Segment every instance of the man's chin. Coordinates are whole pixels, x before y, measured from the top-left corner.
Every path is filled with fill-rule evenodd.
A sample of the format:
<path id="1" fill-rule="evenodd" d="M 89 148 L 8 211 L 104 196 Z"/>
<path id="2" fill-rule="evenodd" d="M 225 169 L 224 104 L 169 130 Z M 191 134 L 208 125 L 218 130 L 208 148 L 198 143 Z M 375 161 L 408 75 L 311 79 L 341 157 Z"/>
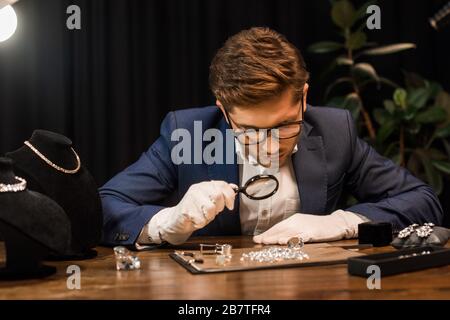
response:
<path id="1" fill-rule="evenodd" d="M 280 158 L 270 158 L 260 159 L 258 162 L 260 165 L 266 168 L 269 168 L 276 169 L 282 166 L 286 163 L 287 159 L 287 157 L 283 156 L 278 157 Z"/>

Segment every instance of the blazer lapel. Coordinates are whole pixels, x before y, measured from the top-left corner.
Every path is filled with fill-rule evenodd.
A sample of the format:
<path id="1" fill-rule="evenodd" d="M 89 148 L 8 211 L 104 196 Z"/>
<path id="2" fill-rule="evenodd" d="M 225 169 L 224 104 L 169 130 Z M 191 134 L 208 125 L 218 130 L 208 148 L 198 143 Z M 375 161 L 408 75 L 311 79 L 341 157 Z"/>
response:
<path id="1" fill-rule="evenodd" d="M 327 195 L 327 177 L 325 151 L 323 144 L 322 136 L 309 136 L 313 127 L 305 121 L 304 126 L 298 145 L 298 150 L 293 156 L 292 161 L 297 181 L 300 198 L 301 213 L 316 214 L 325 214 Z"/>

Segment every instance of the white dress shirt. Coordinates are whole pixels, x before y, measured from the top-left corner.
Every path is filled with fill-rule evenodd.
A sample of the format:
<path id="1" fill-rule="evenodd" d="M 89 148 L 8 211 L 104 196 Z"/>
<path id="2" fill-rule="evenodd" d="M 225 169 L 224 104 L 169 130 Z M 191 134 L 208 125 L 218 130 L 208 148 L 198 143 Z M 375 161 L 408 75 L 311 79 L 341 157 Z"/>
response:
<path id="1" fill-rule="evenodd" d="M 270 174 L 275 176 L 279 182 L 279 188 L 277 192 L 269 198 L 261 200 L 252 200 L 240 192 L 239 209 L 242 233 L 245 235 L 256 235 L 265 231 L 277 223 L 296 213 L 300 212 L 300 199 L 295 174 L 293 169 L 291 156 L 288 160 L 279 170 L 274 171 L 260 165 L 251 157 L 245 157 L 243 147 L 238 141 L 234 141 L 237 155 L 240 159 L 239 163 L 239 176 L 241 185 L 254 176 L 260 174 Z M 293 152 L 294 154 L 298 150 L 296 145 Z"/>

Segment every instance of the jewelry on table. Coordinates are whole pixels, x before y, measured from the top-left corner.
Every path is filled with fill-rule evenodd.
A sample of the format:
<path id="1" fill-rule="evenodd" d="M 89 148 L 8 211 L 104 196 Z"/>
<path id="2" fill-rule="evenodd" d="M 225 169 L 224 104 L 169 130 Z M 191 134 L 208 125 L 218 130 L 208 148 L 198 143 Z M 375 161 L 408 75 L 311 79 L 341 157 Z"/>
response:
<path id="1" fill-rule="evenodd" d="M 231 250 L 232 252 L 232 246 L 229 244 L 217 244 L 213 245 L 209 244 L 200 244 L 200 254 L 203 255 L 216 255 L 215 260 L 216 264 L 222 266 L 226 264 L 231 261 L 232 255 Z M 211 248 L 212 249 L 207 249 L 207 248 Z"/>
<path id="2" fill-rule="evenodd" d="M 35 154 L 50 166 L 57 170 L 66 174 L 73 174 L 77 173 L 80 169 L 81 167 L 81 163 L 80 159 L 78 155 L 72 147 L 70 148 L 73 153 L 75 156 L 77 164 L 75 169 L 66 169 L 59 166 L 55 164 L 46 157 L 36 148 L 28 141 L 25 141 L 24 144 L 30 148 Z"/>
<path id="3" fill-rule="evenodd" d="M 136 256 L 132 254 L 129 250 L 122 246 L 115 246 L 114 249 L 116 264 L 116 270 L 120 271 L 121 270 L 135 270 L 140 269 L 141 265 L 140 259 Z"/>
<path id="4" fill-rule="evenodd" d="M 421 238 L 426 238 L 432 234 L 434 225 L 433 223 L 425 223 L 424 225 L 416 229 L 416 234 Z"/>
<path id="5" fill-rule="evenodd" d="M 409 237 L 415 230 L 415 229 L 420 226 L 417 224 L 413 224 L 405 228 L 399 232 L 398 237 L 402 239 Z"/>
<path id="6" fill-rule="evenodd" d="M 228 255 L 217 255 L 215 259 L 216 264 L 222 266 L 226 265 L 227 263 L 231 261 L 231 255 L 227 256 Z"/>
<path id="7" fill-rule="evenodd" d="M 434 223 L 428 222 L 421 225 L 417 224 L 411 225 L 404 229 L 400 231 L 396 238 L 391 242 L 392 246 L 397 249 L 412 248 L 434 246 L 440 247 L 444 247 L 450 237 L 450 230 L 443 227 L 437 226 L 436 227 Z"/>
<path id="8" fill-rule="evenodd" d="M 177 254 L 189 257 L 191 257 L 192 258 L 187 260 L 189 261 L 186 261 L 190 264 L 197 263 L 203 263 L 204 261 L 201 255 L 201 254 L 190 252 L 180 251 L 176 251 Z"/>
<path id="9" fill-rule="evenodd" d="M 242 254 L 240 261 L 246 262 L 244 261 L 267 262 L 272 263 L 276 262 L 290 260 L 300 260 L 309 259 L 309 255 L 304 252 L 297 247 L 296 248 L 282 247 L 271 247 L 256 251 L 250 251 L 252 252 Z"/>
<path id="10" fill-rule="evenodd" d="M 291 237 L 287 242 L 288 248 L 295 249 L 301 249 L 304 245 L 303 239 L 300 237 Z"/>
<path id="11" fill-rule="evenodd" d="M 397 258 L 402 259 L 413 257 L 424 255 L 430 254 L 432 252 L 428 251 L 423 251 L 420 253 L 414 253 L 412 254 L 402 255 Z"/>
<path id="12" fill-rule="evenodd" d="M 26 189 L 27 184 L 26 180 L 20 177 L 16 176 L 15 175 L 15 179 L 20 182 L 13 184 L 6 184 L 0 183 L 0 193 L 13 193 L 23 191 Z"/>
<path id="13" fill-rule="evenodd" d="M 200 253 L 205 255 L 212 254 L 216 254 L 220 255 L 231 256 L 231 254 L 232 246 L 228 244 L 214 244 L 216 245 L 208 244 L 200 244 Z M 206 249 L 208 248 L 213 248 L 211 249 Z"/>
<path id="14" fill-rule="evenodd" d="M 430 236 L 432 234 L 434 225 L 433 223 L 426 223 L 422 226 L 417 225 L 419 224 L 413 224 L 405 228 L 399 232 L 398 237 L 398 238 L 403 239 L 407 238 L 408 237 L 415 232 L 419 238 L 426 238 Z"/>

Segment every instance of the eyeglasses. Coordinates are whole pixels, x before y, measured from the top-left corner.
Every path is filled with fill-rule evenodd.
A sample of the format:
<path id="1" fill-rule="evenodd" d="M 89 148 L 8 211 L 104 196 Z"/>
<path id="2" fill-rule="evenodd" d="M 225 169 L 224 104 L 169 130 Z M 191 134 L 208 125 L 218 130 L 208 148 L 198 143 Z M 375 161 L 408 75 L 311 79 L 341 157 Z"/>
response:
<path id="1" fill-rule="evenodd" d="M 252 145 L 259 144 L 265 141 L 268 136 L 273 136 L 278 139 L 290 139 L 298 136 L 301 132 L 303 125 L 304 120 L 303 119 L 304 112 L 303 107 L 303 99 L 301 99 L 301 106 L 300 108 L 301 120 L 289 122 L 285 124 L 269 128 L 263 128 L 237 129 L 233 129 L 234 135 L 241 144 L 248 145 Z M 228 112 L 225 109 L 225 114 L 229 123 L 232 120 Z"/>

